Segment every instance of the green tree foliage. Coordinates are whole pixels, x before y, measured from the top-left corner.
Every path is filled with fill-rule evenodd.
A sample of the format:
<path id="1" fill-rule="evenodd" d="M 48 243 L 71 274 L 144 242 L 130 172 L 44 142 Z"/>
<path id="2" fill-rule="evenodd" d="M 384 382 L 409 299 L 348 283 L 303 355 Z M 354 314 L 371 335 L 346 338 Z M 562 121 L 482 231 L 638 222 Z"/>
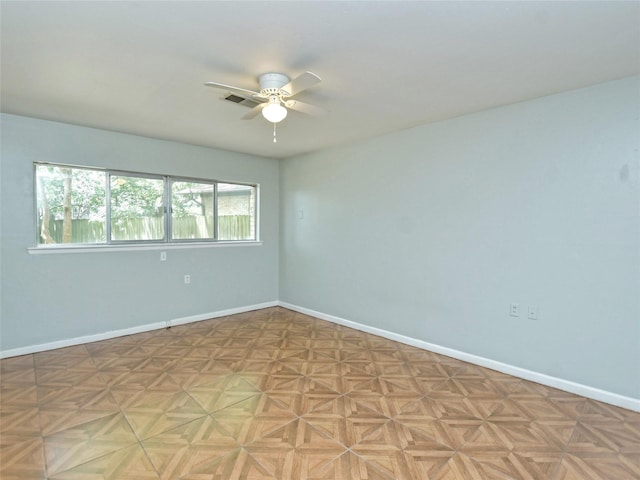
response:
<path id="1" fill-rule="evenodd" d="M 72 243 L 73 231 L 73 220 L 84 219 L 93 221 L 104 222 L 106 211 L 105 199 L 106 179 L 106 174 L 102 172 L 82 169 L 44 165 L 38 165 L 36 171 L 38 194 L 39 228 L 40 238 L 43 243 L 56 243 L 50 231 L 51 222 L 58 220 L 63 220 L 62 243 Z"/>
<path id="2" fill-rule="evenodd" d="M 182 218 L 198 215 L 213 215 L 213 185 L 200 183 L 178 181 L 172 184 L 172 216 Z"/>
<path id="3" fill-rule="evenodd" d="M 113 175 L 111 178 L 111 213 L 112 221 L 116 221 L 119 219 L 137 217 L 151 217 L 160 216 L 164 215 L 163 206 L 164 183 L 162 179 L 127 176 L 119 176 Z"/>
<path id="4" fill-rule="evenodd" d="M 38 188 L 40 189 L 38 197 L 39 201 L 38 209 L 44 208 L 44 202 L 48 205 L 50 215 L 52 220 L 59 220 L 64 218 L 64 211 L 65 181 L 70 179 L 71 194 L 70 198 L 71 218 L 76 219 L 100 220 L 105 218 L 106 212 L 106 174 L 98 171 L 42 165 L 37 165 Z"/>

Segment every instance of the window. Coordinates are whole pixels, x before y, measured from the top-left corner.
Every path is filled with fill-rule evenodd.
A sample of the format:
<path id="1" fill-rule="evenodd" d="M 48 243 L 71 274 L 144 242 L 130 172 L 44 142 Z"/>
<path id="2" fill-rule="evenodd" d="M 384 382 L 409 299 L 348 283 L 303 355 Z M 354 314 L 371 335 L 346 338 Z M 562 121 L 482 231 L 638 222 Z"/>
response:
<path id="1" fill-rule="evenodd" d="M 257 240 L 256 226 L 257 185 L 241 184 L 138 173 L 94 169 L 82 167 L 36 163 L 35 170 L 38 245 L 76 244 L 100 244 L 239 241 Z"/>
<path id="2" fill-rule="evenodd" d="M 109 206 L 111 239 L 113 242 L 120 241 L 128 242 L 135 241 L 146 241 L 163 240 L 165 236 L 164 221 L 164 180 L 160 178 L 150 178 L 127 175 L 109 175 L 110 179 L 110 202 Z"/>
<path id="3" fill-rule="evenodd" d="M 242 185 L 225 183 L 218 183 L 218 201 L 218 238 L 222 240 L 245 240 L 253 238 L 255 230 L 255 188 L 246 185 Z"/>
<path id="4" fill-rule="evenodd" d="M 37 229 L 38 237 L 38 244 L 87 243 L 107 243 L 106 214 L 106 172 L 60 166 L 36 165 L 36 188 L 38 219 Z"/>
<path id="5" fill-rule="evenodd" d="M 172 238 L 177 239 L 214 239 L 215 184 L 180 181 L 173 181 L 171 190 L 172 196 Z"/>

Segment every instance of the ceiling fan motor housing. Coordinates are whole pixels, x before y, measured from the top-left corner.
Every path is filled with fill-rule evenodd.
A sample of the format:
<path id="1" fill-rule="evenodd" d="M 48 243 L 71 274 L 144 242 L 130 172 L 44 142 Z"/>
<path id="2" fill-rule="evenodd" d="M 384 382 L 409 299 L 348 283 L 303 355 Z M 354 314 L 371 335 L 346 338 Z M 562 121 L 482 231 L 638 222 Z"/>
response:
<path id="1" fill-rule="evenodd" d="M 286 75 L 278 73 L 266 73 L 258 77 L 260 88 L 260 93 L 265 96 L 276 95 L 290 96 L 290 92 L 287 92 L 281 89 L 289 83 L 290 79 Z"/>

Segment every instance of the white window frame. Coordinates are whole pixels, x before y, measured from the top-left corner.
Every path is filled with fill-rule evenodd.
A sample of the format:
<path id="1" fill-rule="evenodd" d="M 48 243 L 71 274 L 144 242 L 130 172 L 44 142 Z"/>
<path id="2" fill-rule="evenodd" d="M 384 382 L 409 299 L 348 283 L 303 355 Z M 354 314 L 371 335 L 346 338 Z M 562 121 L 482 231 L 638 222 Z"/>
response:
<path id="1" fill-rule="evenodd" d="M 172 248 L 203 248 L 225 246 L 261 245 L 259 223 L 260 188 L 259 184 L 253 183 L 179 176 L 77 165 L 47 162 L 34 162 L 33 166 L 34 198 L 34 229 L 36 246 L 28 248 L 29 253 L 85 252 L 147 250 L 158 250 Z M 90 170 L 105 173 L 106 242 L 102 243 L 64 243 L 46 244 L 40 243 L 38 201 L 37 172 L 38 166 L 49 166 L 54 167 Z M 112 240 L 111 235 L 111 175 L 159 179 L 163 181 L 163 196 L 164 238 L 156 240 Z M 189 182 L 213 185 L 214 197 L 214 238 L 197 239 L 172 239 L 172 187 L 175 182 Z M 254 209 L 254 226 L 253 239 L 234 240 L 218 240 L 218 187 L 220 183 L 245 186 L 255 188 Z"/>

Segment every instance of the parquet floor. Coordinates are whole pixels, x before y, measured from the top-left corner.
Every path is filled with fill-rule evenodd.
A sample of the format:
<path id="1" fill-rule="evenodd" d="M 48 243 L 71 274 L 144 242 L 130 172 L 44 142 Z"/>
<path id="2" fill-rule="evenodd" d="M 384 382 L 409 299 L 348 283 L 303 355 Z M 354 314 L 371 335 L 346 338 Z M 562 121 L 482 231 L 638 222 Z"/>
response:
<path id="1" fill-rule="evenodd" d="M 1 360 L 0 435 L 0 478 L 5 479 L 77 479 L 304 480 L 502 479 L 607 480 L 640 479 L 640 414 L 586 399 L 280 308 L 268 309 L 63 349 Z"/>

